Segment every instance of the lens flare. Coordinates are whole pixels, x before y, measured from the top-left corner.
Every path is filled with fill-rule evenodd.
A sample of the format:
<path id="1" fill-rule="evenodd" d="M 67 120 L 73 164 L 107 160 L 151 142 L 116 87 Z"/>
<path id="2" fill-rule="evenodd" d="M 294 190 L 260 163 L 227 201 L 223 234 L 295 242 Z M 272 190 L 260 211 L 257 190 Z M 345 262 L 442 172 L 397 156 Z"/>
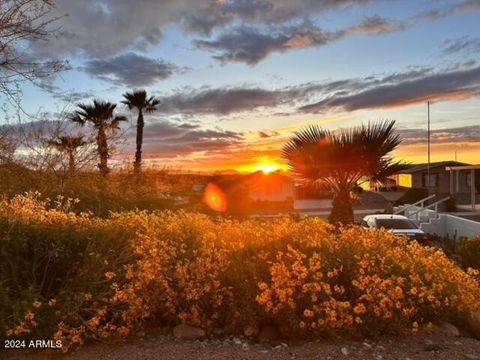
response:
<path id="1" fill-rule="evenodd" d="M 203 198 L 204 203 L 210 208 L 215 211 L 220 212 L 225 212 L 227 209 L 227 201 L 226 196 L 222 189 L 215 184 L 209 183 L 206 187 L 204 191 Z"/>

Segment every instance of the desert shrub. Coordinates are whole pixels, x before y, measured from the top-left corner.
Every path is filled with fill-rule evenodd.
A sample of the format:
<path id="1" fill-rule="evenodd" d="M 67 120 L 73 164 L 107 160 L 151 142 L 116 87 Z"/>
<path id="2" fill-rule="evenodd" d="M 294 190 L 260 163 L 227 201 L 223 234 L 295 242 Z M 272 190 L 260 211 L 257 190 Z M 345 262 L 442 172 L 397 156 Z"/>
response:
<path id="1" fill-rule="evenodd" d="M 298 222 L 287 219 L 269 222 L 249 221 L 225 221 L 217 223 L 202 215 L 165 213 L 141 221 L 149 226 L 135 242 L 139 261 L 129 268 L 127 281 L 123 287 L 115 284 L 117 299 L 129 308 L 127 317 L 135 322 L 151 317 L 167 323 L 185 322 L 208 329 L 219 326 L 232 333 L 254 333 L 262 324 L 276 324 L 285 337 L 310 337 L 331 332 L 343 332 L 368 335 L 417 329 L 420 323 L 446 320 L 461 323 L 472 312 L 480 308 L 480 289 L 476 280 L 449 260 L 442 251 L 399 239 L 387 232 L 371 232 L 358 227 L 346 228 L 338 231 L 318 219 L 308 219 Z"/>
<path id="2" fill-rule="evenodd" d="M 97 216 L 107 217 L 111 211 L 148 210 L 159 210 L 173 207 L 172 201 L 159 198 L 156 180 L 151 178 L 149 173 L 135 175 L 127 172 L 119 172 L 113 173 L 106 178 L 96 173 L 90 172 L 80 172 L 73 175 L 63 174 L 56 175 L 52 172 L 44 171 L 34 171 L 15 164 L 0 166 L 0 195 L 11 198 L 16 195 L 31 191 L 39 192 L 41 199 L 53 199 L 58 197 L 78 199 L 78 202 L 74 209 L 77 213 L 82 212 L 90 212 Z"/>
<path id="3" fill-rule="evenodd" d="M 424 188 L 409 188 L 395 203 L 395 205 L 412 204 L 421 200 L 424 198 L 428 197 L 429 194 L 428 189 Z"/>
<path id="4" fill-rule="evenodd" d="M 86 319 L 90 319 L 105 303 L 113 294 L 109 281 L 105 277 L 105 273 L 115 271 L 123 271 L 123 266 L 132 261 L 132 254 L 126 241 L 128 237 L 124 229 L 117 228 L 108 222 L 85 215 L 79 215 L 64 211 L 73 205 L 66 201 L 57 201 L 51 204 L 40 200 L 34 195 L 16 197 L 10 201 L 1 201 L 0 206 L 0 299 L 0 328 L 3 334 L 17 338 L 23 336 L 31 338 L 50 338 L 66 323 L 71 330 L 71 340 L 77 344 L 84 340 L 79 335 Z"/>
<path id="5" fill-rule="evenodd" d="M 460 324 L 473 312 L 480 310 L 480 289 L 475 272 L 465 272 L 448 259 L 442 251 L 408 242 L 383 231 L 368 231 L 359 227 L 335 228 L 318 219 L 311 218 L 299 221 L 287 218 L 271 221 L 248 220 L 244 221 L 223 220 L 215 221 L 206 215 L 181 212 L 121 212 L 104 219 L 59 210 L 69 208 L 62 202 L 50 210 L 47 204 L 29 196 L 1 202 L 0 284 L 1 317 L 0 331 L 14 337 L 44 334 L 63 340 L 67 348 L 88 339 L 130 334 L 148 320 L 163 325 L 172 325 L 183 322 L 209 330 L 219 327 L 229 333 L 255 335 L 262 325 L 275 324 L 285 338 L 312 338 L 332 333 L 339 334 L 370 335 L 417 330 L 420 324 L 447 320 Z"/>
<path id="6" fill-rule="evenodd" d="M 480 236 L 462 241 L 457 245 L 456 249 L 456 253 L 461 256 L 464 266 L 474 268 L 480 270 Z"/>

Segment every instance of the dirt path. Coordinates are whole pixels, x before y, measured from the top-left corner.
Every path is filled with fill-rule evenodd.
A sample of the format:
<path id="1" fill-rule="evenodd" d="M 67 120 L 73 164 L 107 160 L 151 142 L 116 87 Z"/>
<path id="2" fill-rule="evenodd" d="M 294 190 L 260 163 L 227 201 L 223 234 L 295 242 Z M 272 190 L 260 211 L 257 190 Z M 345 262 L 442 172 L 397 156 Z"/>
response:
<path id="1" fill-rule="evenodd" d="M 321 359 L 329 360 L 340 359 L 355 359 L 362 360 L 366 359 L 381 360 L 387 359 L 412 360 L 422 359 L 441 360 L 480 360 L 480 341 L 471 338 L 461 337 L 446 337 L 442 335 L 419 335 L 406 338 L 391 338 L 375 341 L 324 342 L 320 341 L 297 345 L 279 344 L 275 346 L 264 344 L 252 344 L 239 339 L 222 340 L 189 341 L 177 340 L 172 337 L 160 335 L 156 336 L 149 335 L 142 339 L 135 339 L 124 343 L 110 344 L 90 344 L 71 354 L 64 356 L 53 355 L 38 350 L 34 353 L 21 353 L 17 351 L 0 352 L 0 358 L 12 360 L 28 359 L 37 360 L 42 359 L 109 360 L 198 359 L 204 360 L 235 359 Z"/>

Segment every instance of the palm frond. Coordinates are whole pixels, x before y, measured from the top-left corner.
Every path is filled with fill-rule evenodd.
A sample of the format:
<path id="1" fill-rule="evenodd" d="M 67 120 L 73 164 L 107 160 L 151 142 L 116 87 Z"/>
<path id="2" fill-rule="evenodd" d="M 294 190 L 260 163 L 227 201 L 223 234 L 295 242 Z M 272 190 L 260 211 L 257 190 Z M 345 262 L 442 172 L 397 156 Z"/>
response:
<path id="1" fill-rule="evenodd" d="M 389 155 L 400 143 L 400 138 L 394 131 L 395 121 L 381 121 L 354 128 L 331 132 L 316 125 L 310 125 L 294 134 L 288 142 L 282 148 L 281 155 L 286 161 L 298 182 L 306 184 L 315 184 L 328 187 L 333 191 L 353 189 L 361 178 L 367 178 L 376 181 L 384 181 L 387 177 L 404 169 L 407 165 L 401 162 L 394 162 Z"/>

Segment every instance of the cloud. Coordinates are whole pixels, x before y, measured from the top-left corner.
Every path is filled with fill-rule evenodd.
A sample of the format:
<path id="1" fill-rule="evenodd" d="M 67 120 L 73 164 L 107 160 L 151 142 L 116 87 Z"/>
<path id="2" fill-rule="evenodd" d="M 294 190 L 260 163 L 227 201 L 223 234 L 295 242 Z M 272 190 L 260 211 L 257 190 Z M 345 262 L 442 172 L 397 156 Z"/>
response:
<path id="1" fill-rule="evenodd" d="M 365 18 L 362 22 L 357 25 L 348 28 L 347 32 L 350 33 L 355 33 L 355 32 L 372 35 L 376 35 L 392 33 L 406 30 L 406 26 L 404 23 L 380 17 L 381 16 L 376 15 L 376 16 Z"/>
<path id="2" fill-rule="evenodd" d="M 151 85 L 160 80 L 166 79 L 176 73 L 184 71 L 173 64 L 160 59 L 155 59 L 129 52 L 109 59 L 95 59 L 87 61 L 81 69 L 92 76 L 117 84 L 131 87 Z"/>
<path id="3" fill-rule="evenodd" d="M 343 93 L 335 95 L 328 95 L 320 101 L 310 104 L 301 107 L 298 111 L 312 113 L 335 110 L 351 111 L 355 110 L 371 108 L 381 108 L 403 106 L 413 104 L 420 102 L 442 100 L 454 100 L 463 99 L 480 96 L 480 67 L 476 67 L 471 69 L 437 73 L 429 73 L 422 77 L 414 79 L 384 84 L 378 82 L 373 86 L 366 86 L 364 90 L 352 89 Z"/>
<path id="4" fill-rule="evenodd" d="M 223 63 L 230 62 L 242 62 L 253 66 L 275 52 L 284 52 L 296 49 L 324 46 L 332 42 L 354 34 L 379 35 L 403 31 L 406 27 L 403 23 L 383 18 L 379 16 L 367 17 L 357 25 L 338 31 L 326 31 L 308 22 L 304 22 L 298 25 L 273 27 L 269 27 L 265 29 L 243 25 L 234 28 L 230 31 L 222 33 L 215 40 L 194 40 L 196 47 L 219 53 L 213 57 Z"/>
<path id="5" fill-rule="evenodd" d="M 280 135 L 280 133 L 272 130 L 273 131 L 258 131 L 258 137 L 264 139 L 269 138 Z"/>
<path id="6" fill-rule="evenodd" d="M 95 97 L 95 93 L 92 91 L 68 91 L 64 92 L 58 92 L 53 94 L 54 98 L 62 101 L 68 103 L 76 103 L 81 101 L 83 102 L 89 99 L 91 99 Z"/>
<path id="7" fill-rule="evenodd" d="M 47 44 L 31 44 L 37 52 L 46 56 L 77 53 L 81 53 L 90 57 L 105 57 L 118 55 L 135 47 L 142 48 L 157 44 L 162 40 L 164 30 L 170 25 L 178 25 L 190 32 L 198 34 L 210 34 L 213 29 L 219 29 L 234 23 L 244 23 L 249 24 L 272 23 L 278 24 L 288 21 L 317 15 L 330 9 L 342 9 L 349 6 L 366 4 L 377 0 L 300 0 L 293 2 L 289 0 L 138 0 L 63 0 L 56 2 L 56 11 L 52 16 L 68 15 L 51 25 L 53 29 L 58 29 L 55 39 Z"/>
<path id="8" fill-rule="evenodd" d="M 297 19 L 302 19 L 319 14 L 328 10 L 335 9 L 343 9 L 355 5 L 364 5 L 377 0 L 304 0 L 292 2 L 291 0 L 226 0 L 224 1 L 212 1 L 209 6 L 200 9 L 196 11 L 185 11 L 182 13 L 181 22 L 186 29 L 194 33 L 199 33 L 205 35 L 210 35 L 213 30 L 217 28 L 222 27 L 235 21 L 252 25 L 265 23 L 276 25 Z"/>
<path id="9" fill-rule="evenodd" d="M 282 28 L 276 31 L 267 30 L 263 31 L 252 27 L 242 26 L 235 28 L 232 32 L 224 33 L 214 40 L 197 40 L 193 43 L 199 48 L 219 52 L 214 58 L 222 62 L 243 62 L 253 66 L 274 52 L 283 52 L 294 49 L 323 46 L 343 36 L 343 32 L 326 32 L 312 25 L 303 25 Z"/>
<path id="10" fill-rule="evenodd" d="M 448 128 L 445 129 L 431 130 L 431 143 L 474 142 L 480 142 L 480 125 L 471 125 L 473 126 L 468 126 Z M 397 130 L 402 140 L 402 144 L 410 144 L 427 143 L 427 131 L 424 129 L 403 129 Z"/>
<path id="11" fill-rule="evenodd" d="M 265 107 L 272 108 L 280 105 L 288 100 L 284 91 L 280 90 L 277 91 L 258 88 L 238 87 L 225 88 L 210 88 L 194 90 L 189 89 L 160 99 L 159 111 L 166 113 L 201 114 L 205 114 L 226 115 L 237 112 L 250 111 L 258 108 Z"/>
<path id="12" fill-rule="evenodd" d="M 48 42 L 32 42 L 31 46 L 38 57 L 50 58 L 52 54 L 59 56 L 67 54 L 80 54 L 90 58 L 102 58 L 115 56 L 133 50 L 148 51 L 149 45 L 157 45 L 163 38 L 164 30 L 170 26 L 178 26 L 191 33 L 209 36 L 213 33 L 221 33 L 214 39 L 202 39 L 197 43 L 200 47 L 220 52 L 219 60 L 228 60 L 232 52 L 231 46 L 221 47 L 229 39 L 240 39 L 243 47 L 232 59 L 252 64 L 259 61 L 272 52 L 304 47 L 300 44 L 309 43 L 313 46 L 322 46 L 329 42 L 330 32 L 320 29 L 297 29 L 298 35 L 286 26 L 310 19 L 317 20 L 318 16 L 328 11 L 339 11 L 350 6 L 363 6 L 380 0 L 211 0 L 81 0 L 63 0 L 57 2 L 55 12 L 51 16 L 61 16 L 59 20 L 51 24 L 55 31 L 55 38 Z M 358 33 L 379 35 L 404 30 L 406 25 L 401 22 L 389 20 L 376 15 L 367 18 L 359 24 L 333 32 L 333 37 L 339 33 L 349 34 Z M 440 18 L 461 12 L 480 10 L 479 0 L 466 0 L 442 9 L 435 9 L 417 16 L 415 20 Z M 265 24 L 274 29 L 275 36 L 270 35 L 270 29 L 245 31 Z M 263 42 L 263 49 L 255 58 L 247 47 L 260 47 Z M 254 36 L 262 43 L 258 46 L 252 43 Z M 245 30 L 230 30 L 239 27 Z M 305 33 L 301 39 L 301 30 Z M 290 39 L 293 43 L 287 44 Z"/>
<path id="13" fill-rule="evenodd" d="M 460 53 L 468 55 L 480 53 L 480 38 L 474 38 L 467 36 L 455 39 L 450 39 L 443 42 L 442 47 L 442 51 L 447 54 L 453 54 Z"/>
<path id="14" fill-rule="evenodd" d="M 45 54 L 54 54 L 80 53 L 95 57 L 111 56 L 123 52 L 139 42 L 150 44 L 158 44 L 162 37 L 162 32 L 165 26 L 175 21 L 174 15 L 179 11 L 191 7 L 191 12 L 198 8 L 194 1 L 180 0 L 167 0 L 163 1 L 151 0 L 139 0 L 135 1 L 127 0 L 64 0 L 57 2 L 55 16 L 68 15 L 52 24 L 52 28 L 58 28 L 55 39 L 47 44 L 43 43 L 34 45 L 37 52 Z"/>
<path id="15" fill-rule="evenodd" d="M 362 91 L 366 88 L 372 88 L 389 83 L 397 83 L 421 78 L 432 72 L 431 68 L 424 67 L 420 68 L 412 68 L 402 73 L 394 73 L 380 77 L 370 76 L 365 78 L 336 80 L 328 82 L 313 82 L 273 89 L 267 89 L 245 85 L 220 88 L 202 88 L 196 89 L 186 88 L 168 96 L 159 96 L 160 101 L 159 112 L 166 114 L 207 115 L 228 115 L 236 113 L 253 111 L 257 109 L 274 109 L 278 112 L 280 107 L 290 107 L 307 104 L 321 97 L 336 96 Z"/>
<path id="16" fill-rule="evenodd" d="M 241 142 L 243 138 L 243 133 L 216 128 L 214 129 L 206 129 L 202 128 L 198 125 L 194 125 L 187 123 L 178 123 L 166 120 L 157 119 L 146 124 L 144 132 L 144 149 L 147 156 L 154 157 L 173 157 L 186 156 L 195 152 L 212 151 L 218 151 L 235 145 Z M 129 136 L 133 145 L 135 135 L 132 131 Z"/>
<path id="17" fill-rule="evenodd" d="M 445 18 L 456 14 L 468 12 L 475 12 L 480 11 L 480 0 L 464 0 L 457 3 L 441 8 L 433 9 L 423 12 L 417 16 L 418 19 L 422 19 L 437 20 Z"/>

